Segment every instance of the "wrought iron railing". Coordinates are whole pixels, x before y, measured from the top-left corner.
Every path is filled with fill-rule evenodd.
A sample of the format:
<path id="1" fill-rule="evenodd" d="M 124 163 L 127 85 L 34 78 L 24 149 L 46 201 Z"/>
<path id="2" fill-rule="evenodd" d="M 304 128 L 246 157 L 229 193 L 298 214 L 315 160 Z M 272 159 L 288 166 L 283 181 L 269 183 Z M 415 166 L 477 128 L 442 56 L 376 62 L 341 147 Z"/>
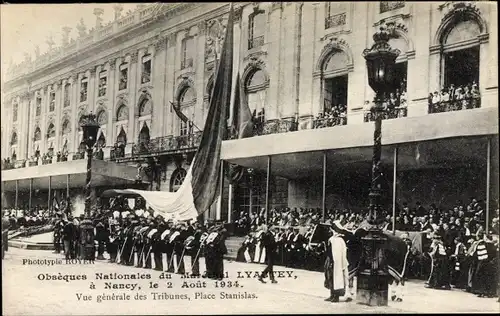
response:
<path id="1" fill-rule="evenodd" d="M 396 107 L 398 108 L 389 109 L 385 109 L 382 113 L 382 119 L 393 119 L 398 118 L 407 117 L 407 108 L 405 107 Z M 364 122 L 370 122 L 375 121 L 375 115 L 374 113 L 370 111 L 370 112 L 366 111 L 364 114 Z"/>
<path id="2" fill-rule="evenodd" d="M 202 132 L 199 131 L 192 134 L 177 136 L 171 136 L 160 137 L 152 139 L 147 143 L 140 143 L 132 145 L 132 157 L 136 156 L 154 154 L 185 149 L 189 149 L 198 147 L 201 141 Z"/>
<path id="3" fill-rule="evenodd" d="M 288 120 L 272 120 L 265 122 L 256 122 L 254 126 L 254 135 L 264 135 L 284 133 L 298 130 L 298 126 L 294 119 Z"/>
<path id="4" fill-rule="evenodd" d="M 478 94 L 477 96 L 473 96 L 466 98 L 444 101 L 433 102 L 431 99 L 429 102 L 428 114 L 437 113 L 455 111 L 470 109 L 481 108 L 481 98 Z"/>
<path id="5" fill-rule="evenodd" d="M 337 126 L 346 125 L 347 123 L 347 118 L 344 114 L 344 116 L 332 117 L 317 117 L 313 122 L 313 128 L 323 128 Z"/>
<path id="6" fill-rule="evenodd" d="M 264 37 L 262 34 L 261 36 L 255 37 L 251 39 L 249 39 L 249 49 L 250 49 L 262 46 L 264 45 Z"/>
<path id="7" fill-rule="evenodd" d="M 77 160 L 84 159 L 85 157 L 85 153 L 83 152 L 77 153 L 79 152 L 75 153 L 74 153 L 72 157 L 72 160 Z"/>
<path id="8" fill-rule="evenodd" d="M 346 24 L 346 12 L 338 14 L 330 16 L 329 15 L 326 19 L 325 17 L 325 29 L 327 29 L 335 27 Z"/>
<path id="9" fill-rule="evenodd" d="M 193 60 L 192 58 L 188 58 L 184 60 L 182 60 L 181 65 L 181 69 L 183 69 L 188 68 L 193 66 Z"/>

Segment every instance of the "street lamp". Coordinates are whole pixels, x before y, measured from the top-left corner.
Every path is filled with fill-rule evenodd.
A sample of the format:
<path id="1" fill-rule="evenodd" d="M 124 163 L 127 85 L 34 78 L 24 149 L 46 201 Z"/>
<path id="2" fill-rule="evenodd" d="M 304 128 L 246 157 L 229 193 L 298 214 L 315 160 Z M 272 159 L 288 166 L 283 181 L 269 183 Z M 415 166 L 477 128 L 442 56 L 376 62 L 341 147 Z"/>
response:
<path id="1" fill-rule="evenodd" d="M 92 164 L 93 148 L 97 140 L 98 131 L 100 127 L 96 120 L 96 116 L 91 113 L 83 116 L 80 122 L 80 125 L 83 131 L 83 139 L 82 143 L 85 143 L 87 152 L 87 169 L 85 191 L 85 219 L 80 224 L 80 255 L 83 259 L 90 260 L 95 260 L 94 229 L 94 228 L 91 218 L 91 176 Z"/>
<path id="2" fill-rule="evenodd" d="M 369 197 L 370 204 L 366 230 L 367 234 L 362 238 L 363 252 L 361 267 L 358 274 L 358 282 L 357 299 L 358 303 L 374 306 L 388 306 L 388 284 L 390 276 L 387 272 L 384 247 L 387 239 L 382 230 L 381 225 L 383 221 L 381 199 L 382 193 L 381 148 L 381 127 L 384 108 L 383 104 L 389 92 L 393 91 L 395 87 L 395 76 L 394 71 L 395 61 L 400 51 L 392 48 L 388 43 L 390 35 L 384 27 L 373 35 L 375 43 L 370 49 L 365 49 L 363 53 L 367 65 L 369 84 L 376 94 L 372 111 L 375 118 L 374 140 L 372 162 L 372 176 Z"/>

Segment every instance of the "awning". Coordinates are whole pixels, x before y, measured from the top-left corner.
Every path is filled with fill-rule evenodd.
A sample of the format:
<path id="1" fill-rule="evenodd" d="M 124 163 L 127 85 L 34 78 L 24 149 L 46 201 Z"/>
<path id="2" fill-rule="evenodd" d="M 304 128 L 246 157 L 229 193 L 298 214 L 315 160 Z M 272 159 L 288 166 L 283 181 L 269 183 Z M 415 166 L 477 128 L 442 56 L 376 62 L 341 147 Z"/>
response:
<path id="1" fill-rule="evenodd" d="M 50 184 L 52 189 L 66 189 L 68 176 L 69 174 L 69 188 L 84 188 L 86 181 L 87 163 L 87 159 L 82 159 L 37 166 L 7 170 L 2 171 L 2 189 L 6 191 L 16 191 L 16 182 L 17 180 L 19 190 L 24 191 L 29 190 L 30 184 L 30 179 L 33 179 L 33 189 L 48 189 L 50 176 Z M 137 174 L 137 168 L 125 165 L 120 165 L 114 162 L 99 160 L 92 160 L 92 187 L 105 186 L 116 186 L 131 185 L 135 183 L 135 178 Z"/>
<path id="2" fill-rule="evenodd" d="M 110 190 L 106 190 L 99 196 L 102 198 L 109 198 L 113 197 L 120 196 L 127 198 L 134 198 L 139 197 L 141 196 L 137 193 L 126 189 L 125 190 L 113 189 L 108 189 Z"/>
<path id="3" fill-rule="evenodd" d="M 272 157 L 271 171 L 273 175 L 280 176 L 290 179 L 320 176 L 322 172 L 323 152 L 327 154 L 327 172 L 332 172 L 337 169 L 370 170 L 373 151 L 373 123 L 366 123 L 307 130 L 224 141 L 222 145 L 222 159 L 231 163 L 259 170 L 266 170 L 268 156 Z M 392 166 L 394 149 L 398 147 L 398 170 L 452 167 L 486 163 L 486 147 L 488 137 L 492 137 L 492 151 L 498 150 L 498 110 L 494 108 L 486 108 L 428 115 L 424 116 L 384 120 L 382 124 L 382 165 Z"/>

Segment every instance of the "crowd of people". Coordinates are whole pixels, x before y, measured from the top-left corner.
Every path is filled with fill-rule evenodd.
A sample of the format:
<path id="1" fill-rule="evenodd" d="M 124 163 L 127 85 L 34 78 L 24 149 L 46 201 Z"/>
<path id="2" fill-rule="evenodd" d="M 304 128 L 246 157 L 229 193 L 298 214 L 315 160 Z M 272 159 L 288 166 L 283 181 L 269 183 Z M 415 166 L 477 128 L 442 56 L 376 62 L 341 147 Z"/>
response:
<path id="1" fill-rule="evenodd" d="M 200 276 L 199 259 L 204 256 L 206 265 L 206 272 L 202 277 L 221 280 L 224 274 L 223 257 L 227 252 L 225 245 L 227 231 L 221 223 L 209 222 L 203 225 L 196 222 L 167 220 L 160 215 L 155 216 L 153 211 L 137 204 L 132 210 L 126 203 L 121 203 L 109 209 L 99 210 L 95 215 L 93 221 L 95 228 L 95 242 L 97 246 L 97 260 L 104 260 L 104 251 L 110 254 L 109 262 L 167 272 Z M 80 227 L 84 216 L 77 218 L 62 215 L 55 225 L 54 236 L 54 246 L 56 254 L 64 251 L 66 259 L 85 258 L 85 234 Z"/>
<path id="2" fill-rule="evenodd" d="M 436 113 L 469 109 L 480 108 L 480 92 L 477 83 L 473 82 L 471 84 L 460 86 L 451 85 L 442 89 L 441 92 L 435 91 L 429 94 L 428 101 L 429 113 Z"/>
<path id="3" fill-rule="evenodd" d="M 325 113 L 320 112 L 315 119 L 313 123 L 313 128 L 320 128 L 331 127 L 341 125 L 347 125 L 347 105 L 340 104 L 332 106 L 329 110 L 325 110 Z"/>
<path id="4" fill-rule="evenodd" d="M 4 217 L 8 220 L 10 224 L 9 229 L 14 230 L 21 228 L 25 228 L 29 227 L 40 226 L 50 224 L 53 217 L 53 215 L 48 209 L 38 205 L 30 209 L 26 208 L 3 208 L 2 212 Z"/>
<path id="5" fill-rule="evenodd" d="M 2 170 L 8 170 L 13 169 L 15 168 L 15 164 L 16 160 L 14 159 L 10 160 L 12 159 L 9 157 L 2 159 Z"/>
<path id="6" fill-rule="evenodd" d="M 428 279 L 428 287 L 449 289 L 453 286 L 484 297 L 497 296 L 497 282 L 499 214 L 498 209 L 492 213 L 488 233 L 485 228 L 486 215 L 482 201 L 472 197 L 469 202 L 464 204 L 460 201 L 448 209 L 439 208 L 432 203 L 427 210 L 419 201 L 411 208 L 406 202 L 396 211 L 395 227 L 401 237 L 412 243 L 410 234 L 421 234 L 421 244 L 417 247 L 412 247 L 407 260 L 407 277 Z M 322 220 L 322 210 L 317 208 L 283 208 L 270 210 L 268 224 L 272 225 L 276 238 L 276 263 L 291 267 L 322 271 L 325 257 L 325 247 L 311 247 L 310 241 L 316 227 Z M 234 222 L 236 234 L 247 235 L 238 252 L 237 260 L 244 262 L 264 262 L 260 238 L 262 232 L 258 227 L 267 220 L 264 208 L 259 212 L 254 211 L 249 213 L 242 211 Z M 368 215 L 367 211 L 335 210 L 326 210 L 326 218 L 328 222 L 339 221 L 348 231 L 355 231 Z M 391 214 L 383 213 L 385 230 L 389 232 L 393 230 L 393 219 Z"/>

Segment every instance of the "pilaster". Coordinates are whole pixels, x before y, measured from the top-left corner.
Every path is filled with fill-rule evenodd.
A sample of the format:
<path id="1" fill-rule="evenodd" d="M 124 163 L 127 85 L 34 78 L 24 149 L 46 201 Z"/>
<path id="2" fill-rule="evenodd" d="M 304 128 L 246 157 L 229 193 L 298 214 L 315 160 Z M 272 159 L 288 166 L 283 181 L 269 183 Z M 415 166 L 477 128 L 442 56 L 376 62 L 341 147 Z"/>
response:
<path id="1" fill-rule="evenodd" d="M 47 125 L 47 118 L 49 103 L 48 91 L 48 87 L 46 85 L 41 91 L 42 100 L 40 125 L 41 135 L 40 154 L 42 155 L 47 153 L 47 128 L 46 123 Z"/>
<path id="2" fill-rule="evenodd" d="M 305 2 L 302 11 L 302 26 L 301 30 L 302 34 L 302 38 L 300 56 L 301 60 L 300 67 L 300 89 L 299 112 L 299 117 L 307 117 L 312 115 L 313 89 L 313 79 L 312 74 L 314 70 L 314 57 L 315 33 L 314 21 L 315 21 L 316 4 Z"/>
<path id="3" fill-rule="evenodd" d="M 179 58 L 176 53 L 177 49 L 177 39 L 176 34 L 170 34 L 167 38 L 167 46 L 166 55 L 167 59 L 166 61 L 167 65 L 166 70 L 167 73 L 165 85 L 166 101 L 166 106 L 168 110 L 167 120 L 164 129 L 164 135 L 173 135 L 174 127 L 174 118 L 175 114 L 171 108 L 170 102 L 174 101 L 175 81 L 176 65 Z"/>
<path id="4" fill-rule="evenodd" d="M 60 151 L 62 147 L 60 134 L 61 136 L 61 111 L 62 105 L 63 103 L 61 98 L 63 97 L 62 88 L 62 83 L 63 82 L 59 81 L 53 85 L 53 88 L 55 92 L 55 114 L 54 121 L 56 136 L 55 135 L 54 151 L 55 155 L 58 151 Z"/>
<path id="5" fill-rule="evenodd" d="M 138 62 L 138 52 L 136 51 L 131 54 L 130 69 L 129 104 L 128 103 L 129 115 L 129 119 L 127 135 L 127 140 L 128 144 L 133 144 L 136 138 L 135 135 L 135 129 L 136 115 L 135 111 L 136 107 L 136 98 L 138 86 L 138 82 L 140 82 L 140 70 Z M 131 146 L 127 146 L 127 149 L 131 148 Z"/>
<path id="6" fill-rule="evenodd" d="M 164 136 L 163 132 L 164 128 L 166 112 L 166 107 L 165 96 L 166 92 L 164 88 L 166 76 L 166 50 L 167 40 L 165 36 L 162 36 L 155 44 L 155 52 L 152 60 L 153 65 L 152 69 L 153 75 L 154 92 L 153 97 L 153 112 L 154 122 L 151 138 Z"/>
<path id="7" fill-rule="evenodd" d="M 74 153 L 78 150 L 79 143 L 78 142 L 78 116 L 77 118 L 79 105 L 80 96 L 79 98 L 80 86 L 80 81 L 83 75 L 79 74 L 72 75 L 72 84 L 71 107 L 71 124 L 72 124 L 70 137 L 71 141 L 69 152 Z"/>
<path id="8" fill-rule="evenodd" d="M 118 91 L 118 84 L 116 78 L 117 78 L 119 69 L 118 70 L 117 63 L 119 66 L 118 59 L 111 59 L 109 62 L 108 78 L 107 91 L 108 98 L 107 107 L 107 116 L 108 118 L 106 128 L 106 147 L 113 146 L 115 137 L 114 132 L 113 124 L 114 102 L 115 104 L 116 91 Z"/>
<path id="9" fill-rule="evenodd" d="M 206 84 L 207 84 L 204 79 L 205 75 L 205 43 L 206 39 L 205 30 L 205 22 L 198 24 L 198 33 L 195 37 L 196 48 L 194 65 L 195 75 L 196 102 L 194 110 L 194 118 L 190 117 L 193 121 L 196 126 L 203 128 L 204 122 L 203 123 L 205 109 L 204 108 L 204 99 Z"/>
<path id="10" fill-rule="evenodd" d="M 97 97 L 98 84 L 99 80 L 98 79 L 96 73 L 99 66 L 98 66 L 90 68 L 90 73 L 88 85 L 88 113 L 92 112 L 95 114 L 96 101 Z"/>
<path id="11" fill-rule="evenodd" d="M 293 118 L 296 111 L 295 106 L 296 105 L 295 98 L 296 95 L 295 88 L 297 64 L 297 54 L 300 54 L 297 50 L 298 38 L 299 33 L 297 27 L 297 20 L 301 18 L 300 14 L 296 10 L 299 3 L 295 3 L 294 5 L 283 5 L 283 17 L 281 25 L 280 54 L 280 84 L 279 88 L 280 92 L 280 102 L 278 105 L 280 114 L 280 118 Z"/>
<path id="12" fill-rule="evenodd" d="M 267 40 L 269 47 L 269 75 L 270 79 L 265 112 L 266 116 L 265 120 L 270 120 L 278 118 L 280 113 L 280 105 L 282 101 L 280 89 L 281 83 L 283 78 L 280 74 L 282 60 L 281 51 L 281 39 L 283 35 L 282 32 L 283 27 L 282 18 L 283 13 L 282 10 L 274 10 L 268 13 L 267 33 L 268 35 Z M 244 48 L 248 50 L 248 47 Z"/>

